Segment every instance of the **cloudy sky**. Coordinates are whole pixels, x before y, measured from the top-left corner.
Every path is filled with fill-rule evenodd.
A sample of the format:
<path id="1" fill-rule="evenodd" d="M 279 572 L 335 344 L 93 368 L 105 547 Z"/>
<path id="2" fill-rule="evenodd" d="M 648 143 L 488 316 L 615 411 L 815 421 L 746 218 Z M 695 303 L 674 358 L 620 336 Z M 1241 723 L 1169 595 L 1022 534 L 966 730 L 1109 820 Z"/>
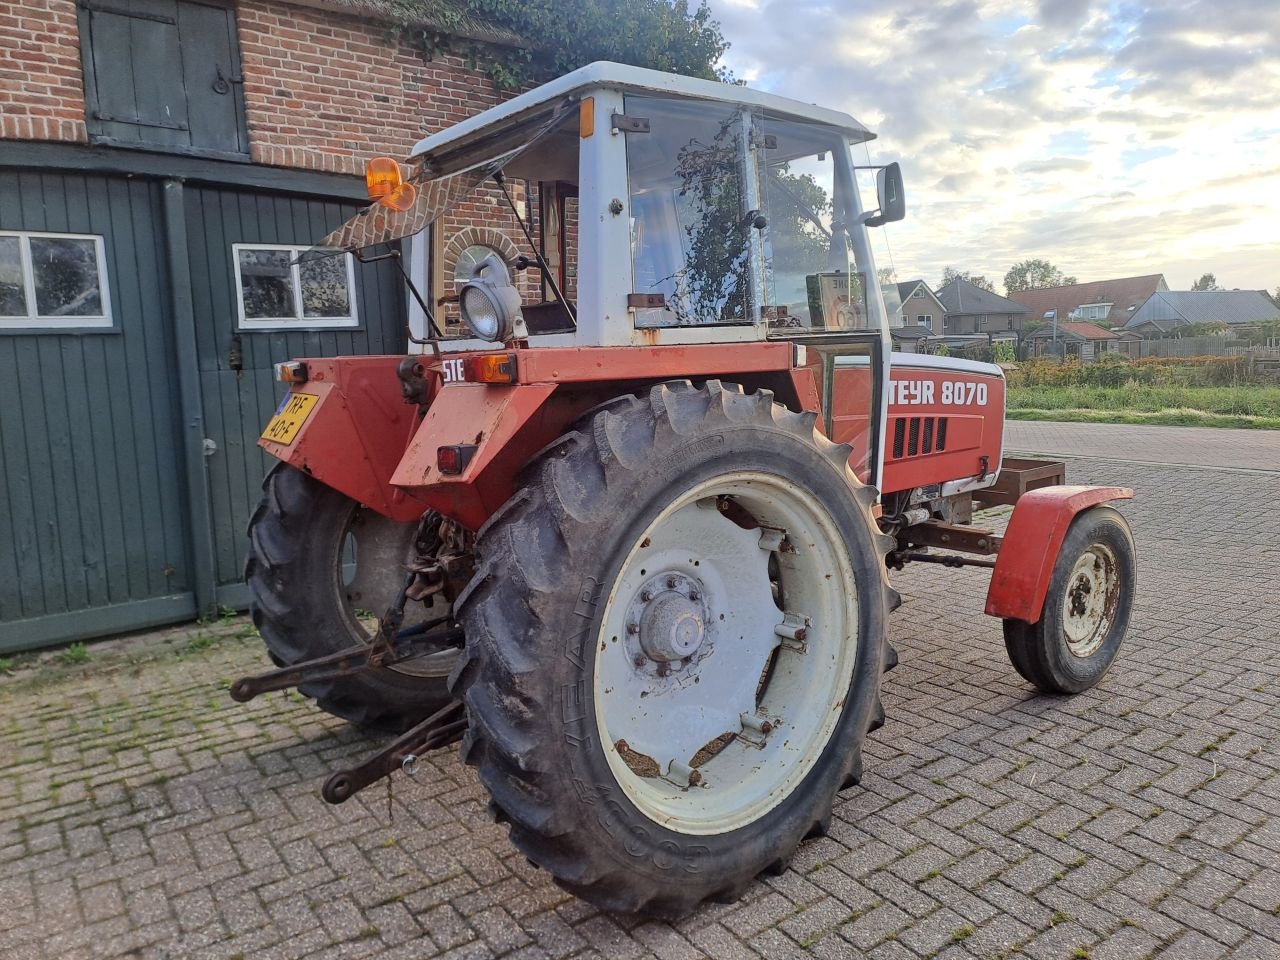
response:
<path id="1" fill-rule="evenodd" d="M 872 163 L 902 162 L 909 216 L 888 228 L 877 256 L 880 267 L 893 264 L 900 280 L 922 277 L 935 284 L 945 265 L 985 275 L 1001 290 L 1004 273 L 1019 259 L 1043 257 L 1083 281 L 1162 272 L 1172 289 L 1187 289 L 1203 272 L 1213 272 L 1222 286 L 1274 290 L 1280 283 L 1280 2 L 1269 0 L 1103 3 L 1086 0 L 829 0 L 709 0 L 731 46 L 725 64 L 755 87 L 845 110 L 879 134 L 869 146 Z"/>

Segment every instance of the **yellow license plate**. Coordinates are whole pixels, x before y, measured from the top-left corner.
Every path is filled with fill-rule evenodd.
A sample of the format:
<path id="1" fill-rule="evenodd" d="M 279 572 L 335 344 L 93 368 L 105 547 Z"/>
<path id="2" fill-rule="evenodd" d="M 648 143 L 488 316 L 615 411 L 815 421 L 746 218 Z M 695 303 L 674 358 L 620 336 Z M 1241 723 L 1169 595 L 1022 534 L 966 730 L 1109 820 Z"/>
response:
<path id="1" fill-rule="evenodd" d="M 317 404 L 319 396 L 303 393 L 291 393 L 285 397 L 277 411 L 261 434 L 262 439 L 287 446 L 294 441 L 299 431 Z"/>

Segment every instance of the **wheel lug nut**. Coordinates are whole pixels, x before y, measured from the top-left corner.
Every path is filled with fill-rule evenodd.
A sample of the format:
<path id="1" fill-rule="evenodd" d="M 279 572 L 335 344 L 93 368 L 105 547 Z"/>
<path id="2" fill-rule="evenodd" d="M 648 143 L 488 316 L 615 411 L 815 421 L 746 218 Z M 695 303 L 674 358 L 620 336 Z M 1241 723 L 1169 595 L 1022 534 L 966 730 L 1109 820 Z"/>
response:
<path id="1" fill-rule="evenodd" d="M 645 662 L 645 657 L 637 654 L 634 658 L 633 662 L 636 667 L 640 667 L 644 666 Z"/>
<path id="2" fill-rule="evenodd" d="M 696 601 L 700 600 L 700 595 L 699 591 L 695 590 L 691 590 L 689 594 L 689 600 Z"/>
<path id="3" fill-rule="evenodd" d="M 675 589 L 678 584 L 677 578 L 673 577 L 669 577 L 666 582 L 667 587 L 670 589 Z"/>
<path id="4" fill-rule="evenodd" d="M 646 590 L 641 593 L 640 597 L 642 601 L 647 603 L 652 600 L 653 596 L 652 591 Z"/>
<path id="5" fill-rule="evenodd" d="M 668 662 L 662 661 L 657 664 L 657 672 L 659 676 L 664 677 L 668 675 L 670 669 Z"/>

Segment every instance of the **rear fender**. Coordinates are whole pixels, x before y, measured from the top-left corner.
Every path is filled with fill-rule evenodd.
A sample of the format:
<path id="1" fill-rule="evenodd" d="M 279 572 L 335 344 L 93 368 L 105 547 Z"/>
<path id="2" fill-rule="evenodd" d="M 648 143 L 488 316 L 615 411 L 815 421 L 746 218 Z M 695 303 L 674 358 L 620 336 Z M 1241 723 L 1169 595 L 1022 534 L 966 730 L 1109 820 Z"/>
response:
<path id="1" fill-rule="evenodd" d="M 514 492 L 513 479 L 520 466 L 559 435 L 574 413 L 561 402 L 547 403 L 558 388 L 553 382 L 504 386 L 465 382 L 447 384 L 437 393 L 390 481 L 421 502 L 475 531 Z M 475 451 L 464 470 L 458 475 L 441 475 L 437 465 L 437 448 L 457 444 L 475 446 Z M 584 407 L 590 405 L 590 399 L 581 400 Z"/>
<path id="2" fill-rule="evenodd" d="M 396 370 L 400 355 L 306 359 L 308 381 L 294 386 L 289 395 L 308 394 L 319 397 L 290 443 L 279 443 L 260 437 L 259 444 L 268 454 L 304 472 L 383 515 L 401 522 L 416 520 L 426 507 L 391 485 L 391 478 L 417 421 L 416 407 L 404 403 Z"/>
<path id="3" fill-rule="evenodd" d="M 1134 497 L 1129 487 L 1047 486 L 1031 491 L 1019 498 L 1005 533 L 989 586 L 985 611 L 990 616 L 1034 623 L 1040 619 L 1055 563 L 1071 522 L 1082 511 L 1102 503 Z"/>

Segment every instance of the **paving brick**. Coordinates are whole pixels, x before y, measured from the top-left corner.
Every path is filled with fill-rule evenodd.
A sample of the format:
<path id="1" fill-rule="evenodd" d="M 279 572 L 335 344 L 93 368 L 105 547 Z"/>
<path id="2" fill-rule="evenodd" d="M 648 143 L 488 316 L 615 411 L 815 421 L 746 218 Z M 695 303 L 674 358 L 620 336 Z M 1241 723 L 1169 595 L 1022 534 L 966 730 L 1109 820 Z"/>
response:
<path id="1" fill-rule="evenodd" d="M 1069 957 L 1078 946 L 1094 957 L 1280 957 L 1280 774 L 1273 732 L 1280 727 L 1280 653 L 1258 640 L 1280 635 L 1280 612 L 1269 596 L 1280 517 L 1250 506 L 1280 500 L 1280 474 L 1123 463 L 1116 450 L 1068 464 L 1072 481 L 1134 485 L 1139 497 L 1123 507 L 1139 542 L 1140 599 L 1121 659 L 1096 689 L 1072 698 L 1040 697 L 1010 669 L 996 624 L 981 616 L 984 573 L 910 568 L 893 578 L 908 600 L 890 624 L 902 663 L 884 682 L 888 724 L 867 741 L 863 784 L 839 795 L 828 837 L 802 847 L 785 874 L 756 881 L 739 904 L 709 905 L 678 924 L 608 915 L 569 896 L 521 858 L 484 812 L 485 791 L 452 750 L 429 756 L 417 781 L 395 779 L 390 822 L 381 788 L 334 808 L 317 796 L 316 781 L 381 742 L 283 696 L 235 706 L 210 680 L 262 668 L 260 643 L 233 637 L 177 659 L 158 655 L 172 631 L 120 642 L 151 656 L 144 669 L 103 666 L 32 685 L 21 673 L 0 678 L 9 725 L 0 732 L 0 903 L 0 956 L 10 960 L 136 955 L 142 958 L 266 958 L 609 957 L 992 957 Z M 1197 510 L 1206 483 L 1219 493 L 1215 511 Z"/>

